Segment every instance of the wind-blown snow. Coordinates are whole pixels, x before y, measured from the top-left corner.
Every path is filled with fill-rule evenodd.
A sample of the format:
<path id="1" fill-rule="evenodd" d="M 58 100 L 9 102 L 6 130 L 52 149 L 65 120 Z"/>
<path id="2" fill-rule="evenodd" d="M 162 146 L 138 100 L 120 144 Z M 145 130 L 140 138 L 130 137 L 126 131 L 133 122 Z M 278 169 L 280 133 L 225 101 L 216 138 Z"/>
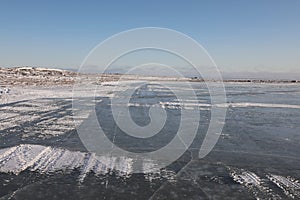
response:
<path id="1" fill-rule="evenodd" d="M 78 151 L 71 151 L 60 148 L 56 148 L 39 145 L 23 144 L 20 145 L 0 150 L 0 172 L 18 174 L 25 170 L 35 171 L 41 173 L 48 173 L 58 171 L 64 171 L 76 169 L 80 169 L 81 172 L 78 178 L 79 181 L 84 181 L 84 179 L 88 173 L 92 172 L 96 175 L 103 175 L 112 171 L 117 172 L 119 176 L 131 176 L 133 169 L 133 164 L 134 160 L 132 158 L 122 157 L 116 157 L 108 155 L 98 156 L 93 153 L 82 152 Z M 147 160 L 143 165 L 146 171 L 147 169 L 155 167 L 155 163 L 150 163 L 154 161 Z"/>
<path id="2" fill-rule="evenodd" d="M 273 185 L 272 183 L 274 183 L 279 187 L 274 189 L 281 189 L 286 196 L 284 198 L 290 197 L 291 198 L 296 198 L 296 199 L 300 198 L 300 185 L 299 181 L 291 177 L 286 177 L 278 175 L 271 174 L 267 174 L 263 177 L 259 177 L 258 175 L 253 172 L 242 169 L 232 169 L 230 174 L 233 179 L 233 180 L 249 189 L 257 199 L 283 199 L 280 194 L 272 189 Z"/>

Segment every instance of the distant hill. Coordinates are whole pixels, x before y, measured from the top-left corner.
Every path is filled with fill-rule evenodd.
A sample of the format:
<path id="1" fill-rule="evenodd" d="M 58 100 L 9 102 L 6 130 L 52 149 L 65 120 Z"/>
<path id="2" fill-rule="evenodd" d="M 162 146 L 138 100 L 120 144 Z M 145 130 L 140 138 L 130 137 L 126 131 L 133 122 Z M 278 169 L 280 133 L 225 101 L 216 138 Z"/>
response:
<path id="1" fill-rule="evenodd" d="M 78 73 L 76 68 L 61 69 L 57 68 L 47 68 L 26 66 L 24 67 L 0 68 L 0 83 L 4 84 L 3 80 L 9 81 L 11 78 L 13 82 L 18 82 L 18 80 L 24 82 L 25 78 L 29 83 L 30 81 L 37 82 L 41 82 L 38 84 L 42 84 L 48 81 L 52 82 L 65 83 L 73 83 L 73 79 Z M 300 82 L 300 73 L 290 73 L 256 72 L 232 72 L 234 73 L 223 72 L 222 75 L 224 81 L 229 82 Z M 140 77 L 157 77 L 155 78 L 160 79 L 177 78 L 173 74 L 159 73 L 158 74 L 159 70 L 156 75 L 144 73 L 142 74 L 132 74 Z M 112 74 L 114 76 L 114 80 L 119 76 L 125 73 L 127 67 L 121 68 L 111 70 L 107 71 L 108 74 Z M 96 67 L 85 68 L 84 74 L 85 72 L 87 76 L 98 76 L 97 73 Z M 190 74 L 188 72 L 184 75 L 189 79 L 184 79 L 182 80 L 199 81 L 203 81 L 201 77 Z M 110 80 L 112 77 L 110 75 Z"/>

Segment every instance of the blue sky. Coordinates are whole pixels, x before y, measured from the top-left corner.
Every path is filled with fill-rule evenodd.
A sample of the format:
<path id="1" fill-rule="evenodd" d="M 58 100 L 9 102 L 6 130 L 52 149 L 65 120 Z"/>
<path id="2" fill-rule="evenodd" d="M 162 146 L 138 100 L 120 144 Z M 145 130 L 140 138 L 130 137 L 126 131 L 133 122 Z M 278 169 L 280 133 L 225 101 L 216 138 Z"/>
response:
<path id="1" fill-rule="evenodd" d="M 100 42 L 112 35 L 128 29 L 151 26 L 170 28 L 186 34 L 193 38 L 206 48 L 223 72 L 238 72 L 242 71 L 253 72 L 263 71 L 293 73 L 300 72 L 300 1 L 296 0 L 259 0 L 213 1 L 189 0 L 185 1 L 173 0 L 155 0 L 149 1 L 143 0 L 113 1 L 85 1 L 25 0 L 1 0 L 0 5 L 0 66 L 8 66 L 31 65 L 36 66 L 73 68 L 78 67 L 90 50 Z"/>

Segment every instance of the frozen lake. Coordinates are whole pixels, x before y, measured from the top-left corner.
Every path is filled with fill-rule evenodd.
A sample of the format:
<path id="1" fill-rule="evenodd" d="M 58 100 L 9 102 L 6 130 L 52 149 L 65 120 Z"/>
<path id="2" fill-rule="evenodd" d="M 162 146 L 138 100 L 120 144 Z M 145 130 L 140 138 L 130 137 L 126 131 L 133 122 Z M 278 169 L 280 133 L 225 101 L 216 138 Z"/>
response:
<path id="1" fill-rule="evenodd" d="M 168 117 L 164 129 L 156 136 L 149 139 L 133 138 L 126 135 L 116 125 L 111 115 L 111 99 L 122 97 L 118 91 L 113 91 L 114 83 L 104 83 L 96 88 L 94 106 L 99 122 L 107 136 L 118 147 L 134 152 L 150 152 L 163 147 L 174 137 L 180 122 L 180 114 L 182 110 L 200 110 L 200 121 L 195 121 L 193 117 L 185 119 L 191 123 L 199 123 L 197 134 L 191 145 L 180 158 L 164 168 L 157 168 L 159 161 L 146 159 L 139 162 L 139 167 L 146 171 L 152 168 L 149 173 L 133 173 L 137 162 L 133 157 L 116 157 L 105 154 L 101 155 L 88 152 L 79 137 L 74 125 L 72 105 L 72 88 L 67 86 L 47 88 L 35 87 L 14 87 L 5 99 L 0 100 L 0 199 L 123 199 L 273 199 L 300 199 L 300 120 L 300 84 L 262 83 L 225 83 L 227 103 L 216 106 L 228 109 L 223 130 L 215 147 L 204 159 L 198 159 L 198 153 L 210 121 L 211 102 L 209 92 L 203 83 L 191 83 L 197 96 L 197 101 L 186 96 L 181 105 L 171 91 L 161 86 L 165 84 L 157 81 L 136 89 L 128 105 L 118 105 L 128 107 L 133 121 L 142 127 L 149 123 L 149 108 L 154 106 L 165 109 Z M 89 112 L 74 116 L 76 121 L 82 126 L 89 117 Z M 188 90 L 178 82 L 173 82 L 173 86 L 178 92 Z M 125 90 L 135 86 L 127 85 L 120 89 Z M 85 95 L 93 94 L 93 91 L 88 92 L 83 88 Z M 84 100 L 86 96 L 75 97 Z"/>

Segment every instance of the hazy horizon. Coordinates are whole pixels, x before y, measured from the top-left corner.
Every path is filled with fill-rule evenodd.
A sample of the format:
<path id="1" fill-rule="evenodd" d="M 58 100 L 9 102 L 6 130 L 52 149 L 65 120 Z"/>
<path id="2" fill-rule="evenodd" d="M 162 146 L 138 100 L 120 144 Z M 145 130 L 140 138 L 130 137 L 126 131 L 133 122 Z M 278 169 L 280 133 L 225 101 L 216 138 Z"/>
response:
<path id="1" fill-rule="evenodd" d="M 219 71 L 222 75 L 223 79 L 241 79 L 241 80 L 245 79 L 258 80 L 300 80 L 300 72 L 292 73 L 284 72 L 286 73 L 274 72 L 268 72 L 264 71 L 258 72 L 251 72 L 243 71 L 245 72 L 240 71 L 232 72 L 225 72 Z M 2 66 L 1 68 L 10 68 L 25 67 L 42 68 L 59 69 L 64 70 L 73 71 L 75 72 L 79 70 L 79 66 L 78 68 L 73 68 L 49 66 Z M 114 74 L 124 74 L 127 72 L 127 68 L 125 66 L 123 70 L 120 69 L 123 67 L 119 67 L 112 70 L 108 70 L 107 73 Z M 148 74 L 146 72 L 138 74 L 138 75 L 161 76 L 166 76 L 173 77 L 171 73 L 171 75 L 158 73 L 159 74 L 151 73 L 153 74 Z M 93 70 L 93 68 L 86 68 L 84 72 L 87 73 L 96 73 L 99 71 L 97 70 Z M 194 77 L 194 75 L 192 74 L 185 74 L 187 78 L 188 77 Z"/>

